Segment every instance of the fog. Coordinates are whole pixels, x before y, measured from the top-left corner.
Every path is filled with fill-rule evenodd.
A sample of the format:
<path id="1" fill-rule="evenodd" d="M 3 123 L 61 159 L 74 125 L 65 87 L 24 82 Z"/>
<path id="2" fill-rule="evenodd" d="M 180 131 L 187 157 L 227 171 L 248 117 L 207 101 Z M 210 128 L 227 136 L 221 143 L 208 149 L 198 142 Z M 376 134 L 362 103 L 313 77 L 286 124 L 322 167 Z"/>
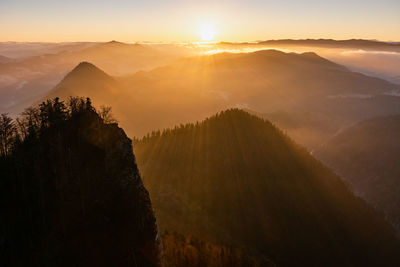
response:
<path id="1" fill-rule="evenodd" d="M 343 127 L 370 116 L 390 114 L 396 111 L 400 92 L 398 86 L 348 71 L 349 70 L 385 79 L 391 82 L 399 82 L 400 72 L 400 52 L 381 49 L 347 47 L 343 48 L 290 45 L 265 45 L 257 43 L 237 44 L 217 43 L 191 44 L 129 44 L 112 41 L 107 43 L 39 44 L 4 44 L 0 46 L 25 55 L 28 47 L 37 54 L 40 50 L 44 54 L 22 58 L 0 65 L 0 113 L 8 112 L 15 116 L 26 107 L 50 96 L 62 96 L 77 95 L 93 97 L 97 103 L 113 106 L 124 127 L 131 136 L 141 136 L 150 131 L 202 119 L 226 108 L 239 107 L 256 112 L 272 120 L 302 144 L 312 148 Z M 89 62 L 106 73 L 116 83 L 103 83 L 94 76 L 79 74 L 73 83 L 56 85 L 81 61 Z M 325 59 L 347 67 L 343 68 Z M 57 53 L 62 47 L 67 49 Z M 57 91 L 51 90 L 57 86 Z M 302 123 L 292 123 L 296 120 Z"/>
<path id="2" fill-rule="evenodd" d="M 400 51 L 371 50 L 352 48 L 332 48 L 309 46 L 267 46 L 256 44 L 243 44 L 241 45 L 231 45 L 232 47 L 217 45 L 208 47 L 208 51 L 202 52 L 205 54 L 213 54 L 226 52 L 233 53 L 245 53 L 268 49 L 273 49 L 285 52 L 291 52 L 300 53 L 312 51 L 323 57 L 335 62 L 343 65 L 354 71 L 368 75 L 382 78 L 394 83 L 400 84 Z"/>

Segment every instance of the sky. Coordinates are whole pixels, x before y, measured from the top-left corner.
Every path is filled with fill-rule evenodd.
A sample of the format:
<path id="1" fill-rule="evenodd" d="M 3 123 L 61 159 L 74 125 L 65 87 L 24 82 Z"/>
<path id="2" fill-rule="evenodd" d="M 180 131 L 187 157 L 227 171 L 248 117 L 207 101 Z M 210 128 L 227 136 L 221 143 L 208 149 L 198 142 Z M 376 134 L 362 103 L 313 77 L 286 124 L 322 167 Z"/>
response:
<path id="1" fill-rule="evenodd" d="M 336 39 L 348 39 L 352 38 L 375 39 L 386 41 L 400 41 L 400 0 L 338 0 L 332 1 L 302 0 L 285 0 L 281 1 L 263 0 L 203 0 L 199 1 L 185 0 L 21 0 L 0 0 L 0 41 L 47 41 L 52 42 L 75 41 L 103 41 L 116 40 L 128 42 L 185 42 L 208 41 L 251 41 L 273 39 L 331 38 Z"/>

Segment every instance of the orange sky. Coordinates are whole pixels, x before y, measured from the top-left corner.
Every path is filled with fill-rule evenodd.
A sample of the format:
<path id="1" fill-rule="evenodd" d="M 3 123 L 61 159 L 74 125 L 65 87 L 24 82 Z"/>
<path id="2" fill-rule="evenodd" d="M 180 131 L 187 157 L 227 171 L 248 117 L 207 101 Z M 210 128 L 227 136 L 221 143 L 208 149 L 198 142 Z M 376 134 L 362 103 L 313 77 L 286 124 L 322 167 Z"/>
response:
<path id="1" fill-rule="evenodd" d="M 376 39 L 391 41 L 400 41 L 400 0 L 363 1 L 357 0 L 318 1 L 314 0 L 299 1 L 291 0 L 278 1 L 262 0 L 223 0 L 217 1 L 151 0 L 143 1 L 121 0 L 110 1 L 102 0 L 70 1 L 52 0 L 1 0 L 0 5 L 0 41 L 106 41 L 114 39 L 127 42 L 142 41 L 163 42 L 178 41 L 201 41 L 204 24 L 212 30 L 215 41 L 249 41 L 271 39 L 298 38 L 322 38 L 345 39 L 353 38 Z"/>

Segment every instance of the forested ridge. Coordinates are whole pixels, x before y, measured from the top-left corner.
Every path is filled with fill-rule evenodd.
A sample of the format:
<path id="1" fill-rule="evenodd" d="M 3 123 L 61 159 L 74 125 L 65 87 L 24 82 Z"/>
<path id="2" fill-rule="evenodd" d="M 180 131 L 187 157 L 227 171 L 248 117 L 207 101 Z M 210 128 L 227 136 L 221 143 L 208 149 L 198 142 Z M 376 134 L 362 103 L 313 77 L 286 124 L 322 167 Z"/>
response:
<path id="1" fill-rule="evenodd" d="M 378 213 L 361 199 L 354 196 L 338 176 L 311 156 L 305 149 L 294 142 L 269 122 L 238 109 L 234 109 L 221 112 L 201 122 L 182 125 L 161 131 L 156 131 L 140 139 L 134 139 L 134 149 L 145 186 L 149 190 L 159 224 L 160 230 L 176 231 L 184 234 L 200 236 L 207 240 L 244 247 L 259 259 L 267 259 L 281 266 L 372 266 L 392 266 L 399 263 L 399 242 L 395 237 L 393 229 L 385 222 L 383 215 Z"/>

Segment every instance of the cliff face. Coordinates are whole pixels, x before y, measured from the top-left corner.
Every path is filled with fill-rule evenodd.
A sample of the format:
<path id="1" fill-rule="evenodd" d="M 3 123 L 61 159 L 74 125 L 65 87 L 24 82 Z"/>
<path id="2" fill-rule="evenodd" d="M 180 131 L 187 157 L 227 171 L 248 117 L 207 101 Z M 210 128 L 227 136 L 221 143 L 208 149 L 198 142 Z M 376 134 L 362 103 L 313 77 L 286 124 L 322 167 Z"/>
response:
<path id="1" fill-rule="evenodd" d="M 43 130 L 38 138 L 26 138 L 24 142 L 18 146 L 12 156 L 1 160 L 1 202 L 6 204 L 3 210 L 0 232 L 1 250 L 0 265 L 5 266 L 159 266 L 160 259 L 158 233 L 156 222 L 152 209 L 149 195 L 142 183 L 133 153 L 131 140 L 125 135 L 124 131 L 115 124 L 105 124 L 94 111 L 84 111 Z"/>

